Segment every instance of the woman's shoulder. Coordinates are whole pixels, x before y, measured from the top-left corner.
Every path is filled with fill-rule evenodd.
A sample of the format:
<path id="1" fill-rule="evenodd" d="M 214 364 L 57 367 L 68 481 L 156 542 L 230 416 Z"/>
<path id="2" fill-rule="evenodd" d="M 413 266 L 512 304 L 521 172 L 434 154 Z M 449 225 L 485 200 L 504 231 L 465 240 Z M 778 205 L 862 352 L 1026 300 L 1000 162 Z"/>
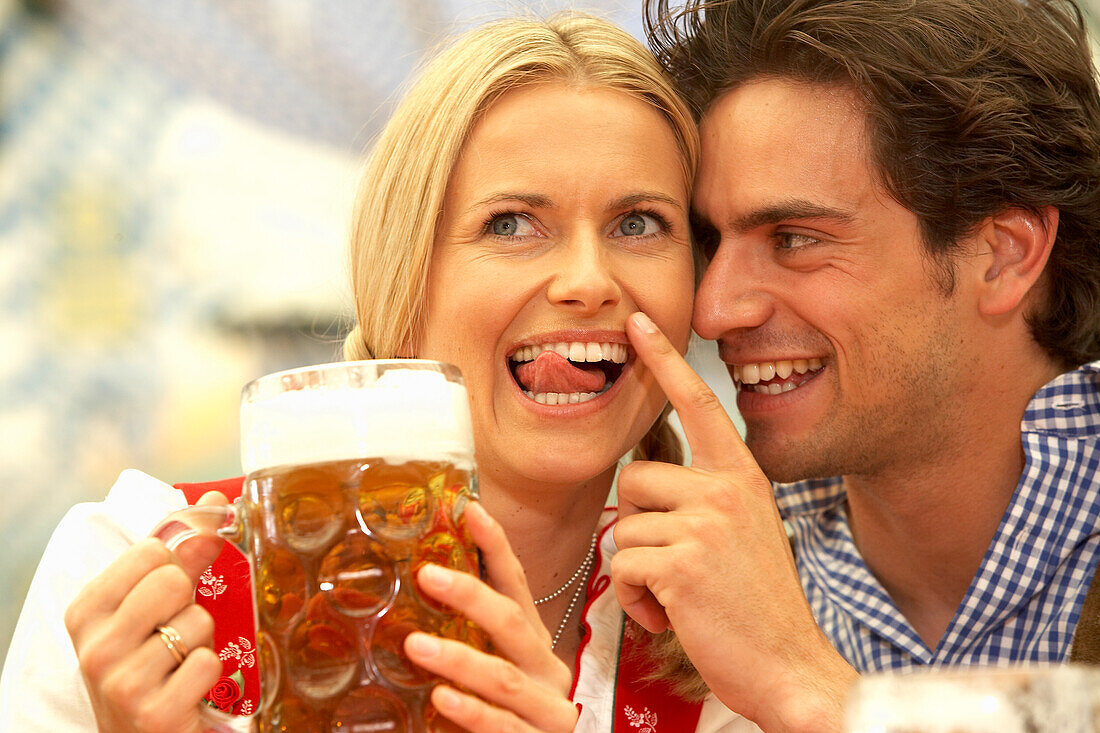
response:
<path id="1" fill-rule="evenodd" d="M 105 537 L 117 537 L 126 541 L 133 541 L 144 536 L 168 513 L 186 506 L 184 494 L 173 487 L 136 469 L 128 469 L 122 472 L 101 500 L 80 502 L 71 506 L 62 517 L 51 538 L 51 543 L 62 542 L 70 535 L 79 535 L 85 538 L 89 534 Z"/>
<path id="2" fill-rule="evenodd" d="M 120 474 L 103 499 L 75 504 L 63 516 L 53 534 L 50 544 L 60 546 L 63 553 L 68 546 L 107 545 L 112 553 L 147 536 L 168 514 L 192 504 L 204 492 L 218 489 L 232 501 L 239 496 L 243 482 L 241 477 L 208 482 L 171 485 L 137 469 L 127 469 Z"/>

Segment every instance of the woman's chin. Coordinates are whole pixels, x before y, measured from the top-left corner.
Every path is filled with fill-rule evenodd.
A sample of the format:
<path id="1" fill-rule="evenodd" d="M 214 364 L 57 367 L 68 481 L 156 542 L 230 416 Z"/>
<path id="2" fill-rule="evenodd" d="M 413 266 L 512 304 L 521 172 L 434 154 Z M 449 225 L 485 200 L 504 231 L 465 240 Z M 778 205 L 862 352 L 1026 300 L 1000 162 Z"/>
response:
<path id="1" fill-rule="evenodd" d="M 537 452 L 526 456 L 514 455 L 513 469 L 516 474 L 524 477 L 525 481 L 531 483 L 557 485 L 565 487 L 586 485 L 605 480 L 609 488 L 620 457 L 601 452 L 588 455 L 581 451 L 565 452 L 555 452 L 551 455 L 549 450 L 541 454 Z"/>

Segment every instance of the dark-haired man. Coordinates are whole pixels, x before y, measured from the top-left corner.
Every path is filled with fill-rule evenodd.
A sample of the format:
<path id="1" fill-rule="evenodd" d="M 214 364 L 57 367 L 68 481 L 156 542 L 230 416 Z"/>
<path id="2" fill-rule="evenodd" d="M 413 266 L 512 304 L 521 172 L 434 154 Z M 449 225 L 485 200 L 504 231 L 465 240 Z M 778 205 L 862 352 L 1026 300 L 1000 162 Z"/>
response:
<path id="1" fill-rule="evenodd" d="M 1080 13 L 1070 1 L 1028 0 L 690 0 L 686 8 L 670 9 L 668 0 L 648 1 L 651 43 L 699 114 L 703 146 L 695 197 L 698 240 L 711 259 L 697 295 L 694 324 L 699 335 L 716 341 L 737 387 L 750 456 L 706 388 L 643 320 L 631 325 L 632 341 L 679 411 L 694 455 L 691 469 L 640 462 L 625 469 L 618 485 L 625 516 L 614 532 L 621 551 L 613 561 L 617 592 L 628 612 L 652 631 L 671 625 L 704 678 L 724 702 L 768 730 L 834 730 L 855 670 L 1067 660 L 1087 646 L 1082 610 L 1100 555 L 1100 326 L 1100 105 Z M 780 517 L 793 529 L 794 561 L 785 542 Z"/>

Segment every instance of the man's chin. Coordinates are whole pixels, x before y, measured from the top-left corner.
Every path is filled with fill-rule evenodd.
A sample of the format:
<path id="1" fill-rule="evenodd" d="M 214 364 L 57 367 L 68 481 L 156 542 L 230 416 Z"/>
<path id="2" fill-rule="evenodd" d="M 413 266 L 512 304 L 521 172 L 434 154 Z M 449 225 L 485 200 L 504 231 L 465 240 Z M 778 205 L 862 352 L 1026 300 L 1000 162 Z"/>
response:
<path id="1" fill-rule="evenodd" d="M 765 470 L 765 474 L 773 484 L 789 484 L 819 478 L 826 478 L 831 475 L 824 472 L 817 471 L 797 470 L 788 470 L 780 469 L 771 471 Z"/>
<path id="2" fill-rule="evenodd" d="M 751 429 L 746 438 L 746 444 L 765 475 L 774 483 L 791 483 L 809 479 L 829 477 L 837 474 L 830 472 L 830 466 L 825 465 L 820 456 L 812 455 L 804 446 L 789 441 L 765 440 L 753 435 Z"/>

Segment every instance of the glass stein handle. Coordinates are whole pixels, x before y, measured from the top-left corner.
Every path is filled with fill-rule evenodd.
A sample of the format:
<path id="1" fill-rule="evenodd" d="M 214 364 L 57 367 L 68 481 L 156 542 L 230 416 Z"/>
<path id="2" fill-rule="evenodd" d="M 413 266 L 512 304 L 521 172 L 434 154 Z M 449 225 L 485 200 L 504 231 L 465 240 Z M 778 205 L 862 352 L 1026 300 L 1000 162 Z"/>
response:
<path id="1" fill-rule="evenodd" d="M 245 545 L 247 533 L 243 514 L 240 509 L 240 504 L 191 506 L 171 513 L 151 532 L 151 536 L 162 540 L 170 551 L 178 552 L 184 543 L 194 538 L 219 539 L 228 541 L 245 555 L 249 552 Z"/>

